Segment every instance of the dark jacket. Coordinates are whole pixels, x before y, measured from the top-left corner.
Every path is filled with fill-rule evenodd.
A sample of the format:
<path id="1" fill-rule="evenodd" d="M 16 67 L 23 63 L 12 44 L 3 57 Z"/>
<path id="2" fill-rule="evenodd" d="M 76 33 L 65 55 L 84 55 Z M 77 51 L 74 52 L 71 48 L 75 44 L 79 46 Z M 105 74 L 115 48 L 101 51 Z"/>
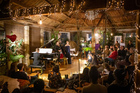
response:
<path id="1" fill-rule="evenodd" d="M 129 43 L 127 46 L 128 50 L 132 47 L 134 47 L 134 45 L 133 44 L 129 45 Z"/>
<path id="2" fill-rule="evenodd" d="M 17 71 L 15 74 L 15 78 L 20 79 L 29 80 L 29 79 L 26 73 L 25 72 L 21 72 Z"/>
<path id="3" fill-rule="evenodd" d="M 124 50 L 119 50 L 118 52 L 118 56 L 119 56 L 123 59 L 125 59 L 126 55 L 126 51 Z"/>
<path id="4" fill-rule="evenodd" d="M 130 93 L 130 85 L 126 82 L 128 81 L 123 81 L 119 83 L 117 81 L 116 83 L 116 79 L 108 88 L 108 93 Z"/>

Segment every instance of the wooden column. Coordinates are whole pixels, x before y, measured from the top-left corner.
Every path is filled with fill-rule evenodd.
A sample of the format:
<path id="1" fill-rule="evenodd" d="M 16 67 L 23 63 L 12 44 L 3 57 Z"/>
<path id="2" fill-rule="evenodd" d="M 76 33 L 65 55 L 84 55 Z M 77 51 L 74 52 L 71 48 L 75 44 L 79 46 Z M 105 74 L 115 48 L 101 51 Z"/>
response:
<path id="1" fill-rule="evenodd" d="M 29 50 L 29 36 L 30 38 L 29 33 L 29 26 L 24 26 L 24 41 L 25 55 L 25 61 L 24 62 L 27 66 L 30 65 L 29 54 L 30 53 Z"/>
<path id="2" fill-rule="evenodd" d="M 40 30 L 40 40 L 41 46 L 44 45 L 44 29 L 42 27 Z"/>
<path id="3" fill-rule="evenodd" d="M 137 24 L 136 31 L 136 50 L 137 48 L 139 55 L 140 53 L 140 28 L 138 27 L 140 24 L 140 15 L 139 17 L 140 12 L 138 10 L 137 14 L 136 23 Z"/>

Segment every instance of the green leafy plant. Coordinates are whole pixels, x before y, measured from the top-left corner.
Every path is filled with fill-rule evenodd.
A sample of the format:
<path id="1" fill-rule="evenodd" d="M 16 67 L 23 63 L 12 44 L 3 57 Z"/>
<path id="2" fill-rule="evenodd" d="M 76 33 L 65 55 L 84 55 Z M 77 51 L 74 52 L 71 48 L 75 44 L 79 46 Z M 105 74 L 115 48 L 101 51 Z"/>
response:
<path id="1" fill-rule="evenodd" d="M 7 58 L 6 49 L 5 40 L 3 39 L 1 40 L 0 41 L 0 66 L 5 65 L 6 65 L 6 56 Z"/>
<path id="2" fill-rule="evenodd" d="M 54 48 L 56 43 L 57 42 L 59 38 L 58 39 L 59 31 L 54 31 L 51 35 L 51 39 L 54 39 L 52 48 Z"/>
<path id="3" fill-rule="evenodd" d="M 92 51 L 92 48 L 90 47 L 84 47 L 83 50 L 84 51 L 88 52 L 86 51 Z"/>
<path id="4" fill-rule="evenodd" d="M 12 42 L 9 38 L 9 44 L 8 48 L 10 53 L 9 54 L 9 59 L 13 62 L 17 62 L 19 59 L 24 57 L 22 54 L 22 49 L 21 48 L 23 44 L 21 43 L 23 43 L 23 39 L 18 40 L 20 41 L 16 41 Z"/>

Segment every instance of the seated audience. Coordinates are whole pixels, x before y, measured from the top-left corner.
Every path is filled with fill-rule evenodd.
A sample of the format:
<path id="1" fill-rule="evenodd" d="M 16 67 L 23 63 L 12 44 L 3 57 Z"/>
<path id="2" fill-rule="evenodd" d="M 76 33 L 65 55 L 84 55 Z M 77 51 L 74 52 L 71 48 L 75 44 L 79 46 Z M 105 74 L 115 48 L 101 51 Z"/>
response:
<path id="1" fill-rule="evenodd" d="M 119 48 L 120 46 L 121 45 L 117 42 L 119 41 L 116 41 L 115 46 L 115 47 Z"/>
<path id="2" fill-rule="evenodd" d="M 59 70 L 59 66 L 57 65 L 55 65 L 53 69 L 54 70 L 50 72 L 48 76 L 49 83 L 49 87 L 52 88 L 59 88 L 63 86 L 64 84 L 62 79 L 61 78 L 61 74 Z"/>
<path id="3" fill-rule="evenodd" d="M 89 85 L 84 87 L 82 91 L 82 93 L 107 93 L 107 90 L 105 86 L 98 84 L 99 72 L 98 72 L 96 67 L 94 66 L 92 67 L 91 68 L 89 72 L 89 76 L 91 80 L 92 83 Z"/>
<path id="4" fill-rule="evenodd" d="M 95 53 L 97 53 L 97 51 L 100 46 L 99 42 L 97 40 L 97 43 L 95 45 Z"/>
<path id="5" fill-rule="evenodd" d="M 40 58 L 39 60 L 40 57 L 39 48 L 36 48 L 36 51 L 33 55 L 34 58 L 33 65 L 39 65 L 40 63 Z"/>
<path id="6" fill-rule="evenodd" d="M 132 46 L 130 49 L 130 50 L 129 62 L 132 63 L 129 65 L 134 66 L 134 54 L 135 50 Z"/>
<path id="7" fill-rule="evenodd" d="M 109 48 L 106 44 L 104 52 L 105 56 L 105 58 L 109 56 L 110 53 Z"/>
<path id="8" fill-rule="evenodd" d="M 88 47 L 92 47 L 92 42 L 90 40 Z"/>
<path id="9" fill-rule="evenodd" d="M 120 46 L 124 46 L 125 48 L 125 44 L 123 40 L 121 38 Z"/>
<path id="10" fill-rule="evenodd" d="M 128 52 L 132 46 L 133 47 L 135 46 L 133 45 L 131 40 L 129 40 L 129 42 L 127 46 Z"/>
<path id="11" fill-rule="evenodd" d="M 45 84 L 43 80 L 42 79 L 38 79 L 34 82 L 34 86 L 35 87 L 31 88 L 28 87 L 22 90 L 22 93 L 44 93 L 44 88 Z"/>
<path id="12" fill-rule="evenodd" d="M 80 87 L 88 85 L 90 81 L 89 77 L 88 73 L 89 75 L 89 68 L 85 67 L 82 74 L 80 74 Z M 71 76 L 69 81 L 68 84 L 68 88 L 73 89 L 77 88 L 78 86 L 79 88 L 79 74 L 73 74 L 72 78 Z"/>
<path id="13" fill-rule="evenodd" d="M 115 62 L 114 62 L 117 58 L 118 53 L 117 52 L 117 48 L 115 47 L 113 47 L 113 51 L 109 57 L 104 60 L 107 62 L 109 61 L 109 64 L 113 66 L 115 65 Z"/>
<path id="14" fill-rule="evenodd" d="M 96 53 L 98 54 L 96 55 L 102 55 L 101 47 L 99 47 Z"/>
<path id="15" fill-rule="evenodd" d="M 80 80 L 84 83 L 85 82 L 89 83 L 90 82 L 89 77 L 89 68 L 85 67 L 84 69 Z"/>
<path id="16" fill-rule="evenodd" d="M 118 59 L 120 60 L 124 60 L 126 56 L 126 51 L 125 51 L 123 46 L 121 46 L 119 51 L 118 52 Z"/>
<path id="17" fill-rule="evenodd" d="M 110 48 L 110 52 L 109 57 L 113 51 L 113 48 Z"/>
<path id="18" fill-rule="evenodd" d="M 108 87 L 108 93 L 130 93 L 130 85 L 129 85 L 127 80 L 125 79 L 126 75 L 126 70 L 124 69 L 116 69 L 114 73 L 115 77 L 115 79 L 112 84 Z"/>
<path id="19" fill-rule="evenodd" d="M 104 85 L 106 85 L 107 87 L 107 85 L 112 83 L 114 80 L 113 71 L 111 71 L 111 69 L 108 63 L 105 63 L 104 66 L 103 74 L 108 75 L 108 76 L 107 80 L 104 81 Z"/>
<path id="20" fill-rule="evenodd" d="M 17 70 L 17 64 L 18 63 L 14 62 L 10 64 L 12 65 L 11 66 L 9 71 L 8 72 L 8 76 L 12 78 L 16 77 L 15 76 L 15 74 Z"/>
<path id="21" fill-rule="evenodd" d="M 17 68 L 20 70 L 15 73 L 15 78 L 19 79 L 28 80 L 29 80 L 32 85 L 34 82 L 38 77 L 39 72 L 38 74 L 37 72 L 37 75 L 33 76 L 29 76 L 25 73 L 27 72 L 24 72 L 23 68 L 24 70 L 24 64 L 21 63 L 17 65 Z"/>

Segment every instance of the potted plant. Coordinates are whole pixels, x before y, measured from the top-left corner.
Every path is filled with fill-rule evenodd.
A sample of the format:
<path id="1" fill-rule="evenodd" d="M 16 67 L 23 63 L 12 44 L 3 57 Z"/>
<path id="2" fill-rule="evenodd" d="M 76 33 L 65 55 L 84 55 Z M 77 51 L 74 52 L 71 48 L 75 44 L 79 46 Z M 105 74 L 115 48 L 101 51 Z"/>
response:
<path id="1" fill-rule="evenodd" d="M 18 62 L 20 58 L 23 58 L 25 56 L 21 54 L 23 54 L 22 48 L 23 44 L 23 39 L 17 40 L 16 39 L 16 35 L 10 35 L 12 36 L 6 35 L 7 39 L 8 38 L 9 38 L 8 42 L 9 40 L 8 45 L 8 57 L 10 61 L 8 65 L 8 68 L 10 68 L 11 63 L 14 62 Z"/>

